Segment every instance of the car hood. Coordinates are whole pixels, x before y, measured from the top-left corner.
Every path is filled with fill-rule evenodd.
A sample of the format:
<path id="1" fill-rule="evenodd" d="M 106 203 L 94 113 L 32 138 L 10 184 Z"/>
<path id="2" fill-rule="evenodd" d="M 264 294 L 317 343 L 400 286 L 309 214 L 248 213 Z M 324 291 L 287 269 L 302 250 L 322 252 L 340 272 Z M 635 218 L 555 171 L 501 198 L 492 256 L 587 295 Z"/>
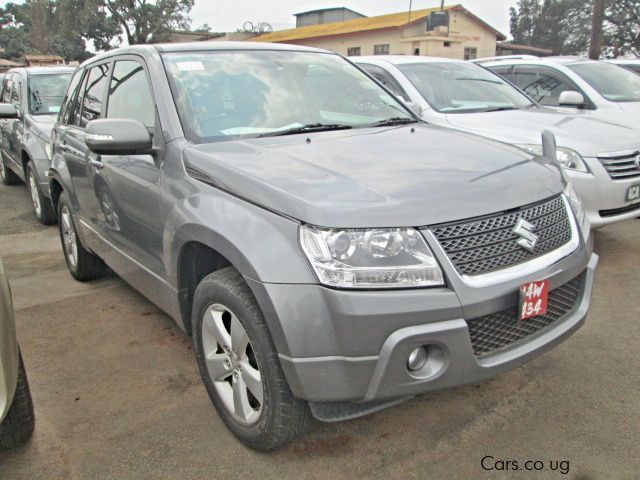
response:
<path id="1" fill-rule="evenodd" d="M 212 143 L 187 147 L 184 152 L 185 166 L 191 175 L 257 204 L 304 222 L 321 226 L 349 228 L 404 226 L 421 226 L 479 216 L 509 209 L 538 201 L 560 192 L 564 186 L 558 168 L 541 158 L 535 159 L 518 149 L 479 137 L 446 129 L 420 124 L 400 127 L 350 130 Z"/>
<path id="2" fill-rule="evenodd" d="M 513 144 L 541 144 L 541 131 L 548 130 L 554 133 L 558 145 L 573 149 L 585 157 L 594 157 L 601 152 L 619 151 L 640 148 L 640 136 L 637 131 L 631 127 L 584 115 L 563 113 L 552 109 L 541 108 L 530 110 L 514 110 L 498 112 L 459 114 L 447 114 L 447 120 L 453 127 Z"/>
<path id="3" fill-rule="evenodd" d="M 55 115 L 33 115 L 29 116 L 28 124 L 27 127 L 34 133 L 40 137 L 45 141 L 50 141 L 51 136 L 51 132 L 57 120 L 57 114 Z"/>

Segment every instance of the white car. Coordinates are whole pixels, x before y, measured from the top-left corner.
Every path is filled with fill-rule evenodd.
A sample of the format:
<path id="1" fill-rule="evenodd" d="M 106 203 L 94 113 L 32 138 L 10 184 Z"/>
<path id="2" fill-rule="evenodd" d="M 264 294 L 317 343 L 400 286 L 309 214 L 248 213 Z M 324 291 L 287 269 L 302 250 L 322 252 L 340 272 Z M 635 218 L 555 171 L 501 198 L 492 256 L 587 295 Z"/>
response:
<path id="1" fill-rule="evenodd" d="M 606 62 L 611 63 L 615 65 L 621 66 L 627 69 L 632 71 L 640 76 L 640 59 L 612 59 L 610 60 L 606 60 Z"/>
<path id="2" fill-rule="evenodd" d="M 594 228 L 638 216 L 640 212 L 640 168 L 639 164 L 640 136 L 636 129 L 577 114 L 573 110 L 565 111 L 540 106 L 499 76 L 477 65 L 458 60 L 417 56 L 374 56 L 350 58 L 408 104 L 421 118 L 429 123 L 473 133 L 518 146 L 535 153 L 541 152 L 540 133 L 548 129 L 557 137 L 557 157 L 584 202 L 586 214 Z"/>
<path id="3" fill-rule="evenodd" d="M 541 105 L 552 107 L 571 107 L 586 115 L 614 123 L 629 125 L 635 128 L 640 124 L 640 76 L 626 69 L 608 62 L 591 60 L 580 57 L 550 57 L 540 58 L 528 56 L 523 58 L 487 59 L 478 59 L 473 62 L 487 68 L 513 83 Z"/>

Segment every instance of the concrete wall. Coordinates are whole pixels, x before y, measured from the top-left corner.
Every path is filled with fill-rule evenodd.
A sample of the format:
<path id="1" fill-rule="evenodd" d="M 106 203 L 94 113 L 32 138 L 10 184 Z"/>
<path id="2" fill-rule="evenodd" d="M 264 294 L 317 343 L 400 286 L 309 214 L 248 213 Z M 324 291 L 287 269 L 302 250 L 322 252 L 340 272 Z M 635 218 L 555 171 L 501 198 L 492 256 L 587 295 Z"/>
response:
<path id="1" fill-rule="evenodd" d="M 392 29 L 372 32 L 356 33 L 349 35 L 311 39 L 304 39 L 292 43 L 330 50 L 346 56 L 350 47 L 360 47 L 362 55 L 373 55 L 375 44 L 390 44 L 390 54 L 397 54 L 412 55 L 416 48 L 420 48 L 420 55 L 424 55 L 463 59 L 465 47 L 472 47 L 477 49 L 477 57 L 495 56 L 497 39 L 495 32 L 487 29 L 462 12 L 451 12 L 450 32 L 448 38 L 437 32 L 426 32 L 426 19 L 414 25 L 399 29 Z M 445 42 L 449 42 L 451 46 L 445 47 Z"/>

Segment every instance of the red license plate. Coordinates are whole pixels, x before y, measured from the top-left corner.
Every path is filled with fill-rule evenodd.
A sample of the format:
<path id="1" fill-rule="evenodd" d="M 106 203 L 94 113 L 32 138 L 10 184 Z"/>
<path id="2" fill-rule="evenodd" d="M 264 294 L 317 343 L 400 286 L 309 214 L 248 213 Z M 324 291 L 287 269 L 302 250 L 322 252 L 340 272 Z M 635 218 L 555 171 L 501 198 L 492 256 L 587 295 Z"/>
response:
<path id="1" fill-rule="evenodd" d="M 520 289 L 519 320 L 524 320 L 546 314 L 548 304 L 549 280 L 543 280 L 536 282 L 532 282 L 522 285 Z"/>

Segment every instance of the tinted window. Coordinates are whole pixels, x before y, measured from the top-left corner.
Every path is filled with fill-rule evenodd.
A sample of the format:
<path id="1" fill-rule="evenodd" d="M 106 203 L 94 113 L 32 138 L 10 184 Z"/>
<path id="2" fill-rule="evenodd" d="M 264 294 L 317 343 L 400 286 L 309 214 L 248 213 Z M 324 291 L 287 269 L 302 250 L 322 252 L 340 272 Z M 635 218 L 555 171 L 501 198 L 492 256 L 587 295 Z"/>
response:
<path id="1" fill-rule="evenodd" d="M 564 75 L 550 68 L 542 67 L 527 67 L 516 66 L 514 70 L 514 83 L 536 101 L 542 105 L 551 106 L 559 106 L 559 98 L 561 93 L 565 91 L 581 91 L 576 85 Z"/>
<path id="2" fill-rule="evenodd" d="M 384 85 L 391 91 L 396 95 L 402 97 L 406 100 L 410 100 L 399 84 L 385 69 L 379 66 L 366 64 L 367 65 L 361 65 L 362 68 L 370 74 L 377 80 Z"/>
<path id="3" fill-rule="evenodd" d="M 498 66 L 492 67 L 494 66 L 487 68 L 491 71 L 512 82 L 513 84 L 514 80 L 514 75 L 511 66 Z"/>
<path id="4" fill-rule="evenodd" d="M 109 91 L 107 118 L 122 118 L 138 120 L 150 128 L 154 128 L 155 120 L 155 112 L 153 96 L 144 70 L 139 62 L 125 60 L 127 61 L 116 61 Z"/>
<path id="5" fill-rule="evenodd" d="M 2 103 L 10 103 L 11 95 L 11 90 L 13 82 L 11 81 L 12 75 L 8 75 L 4 78 L 3 82 L 3 86 L 1 100 Z"/>
<path id="6" fill-rule="evenodd" d="M 60 121 L 65 124 L 69 124 L 71 119 L 71 114 L 74 101 L 78 91 L 80 82 L 82 78 L 84 71 L 79 69 L 73 76 L 69 85 L 62 103 L 60 115 Z"/>
<path id="7" fill-rule="evenodd" d="M 640 78 L 636 74 L 616 65 L 602 62 L 590 62 L 584 63 L 567 65 L 567 67 L 577 74 L 601 95 L 606 99 L 613 102 L 640 102 Z"/>
<path id="8" fill-rule="evenodd" d="M 28 82 L 28 100 L 30 113 L 35 115 L 44 114 L 57 114 L 60 110 L 61 105 L 71 77 L 71 73 L 59 73 L 57 74 L 46 74 L 30 75 Z"/>
<path id="9" fill-rule="evenodd" d="M 15 73 L 12 77 L 13 88 L 11 92 L 10 103 L 14 104 L 18 109 L 21 103 L 22 97 L 21 99 L 22 86 L 21 77 Z"/>
<path id="10" fill-rule="evenodd" d="M 84 95 L 86 88 L 88 77 L 88 72 L 85 71 L 83 79 L 77 95 L 74 99 L 73 105 L 68 124 L 76 125 L 79 126 L 81 121 L 81 114 Z"/>
<path id="11" fill-rule="evenodd" d="M 471 63 L 453 62 L 430 62 L 428 63 L 404 64 L 397 66 L 424 98 L 435 110 L 445 113 L 467 113 L 526 108 L 532 102 L 517 89 L 507 83 L 499 76 L 481 67 Z"/>
<path id="12" fill-rule="evenodd" d="M 102 114 L 102 104 L 107 84 L 109 64 L 104 64 L 92 68 L 89 72 L 88 78 L 82 104 L 82 111 L 78 126 L 85 127 L 89 121 L 100 118 Z"/>

